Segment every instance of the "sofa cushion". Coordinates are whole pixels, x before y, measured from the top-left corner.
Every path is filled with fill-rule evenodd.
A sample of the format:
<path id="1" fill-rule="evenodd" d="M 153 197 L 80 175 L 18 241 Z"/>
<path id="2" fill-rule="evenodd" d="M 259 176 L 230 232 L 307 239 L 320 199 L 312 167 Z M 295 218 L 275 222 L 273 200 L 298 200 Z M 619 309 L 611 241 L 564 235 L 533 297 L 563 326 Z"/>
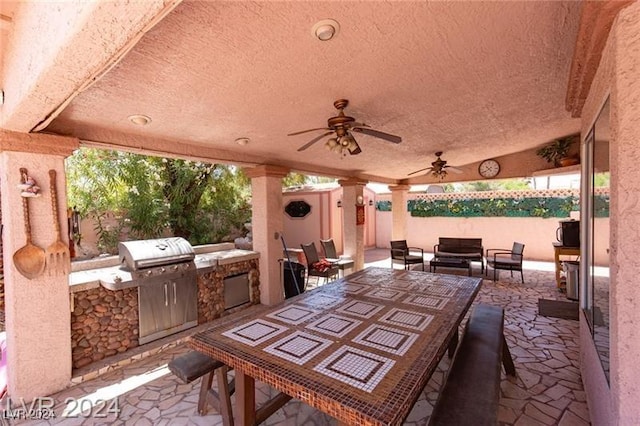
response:
<path id="1" fill-rule="evenodd" d="M 471 259 L 478 258 L 482 256 L 482 252 L 481 251 L 473 252 L 462 252 L 446 251 L 438 250 L 436 254 L 437 254 L 438 257 L 448 257 L 463 258 L 467 258 Z"/>

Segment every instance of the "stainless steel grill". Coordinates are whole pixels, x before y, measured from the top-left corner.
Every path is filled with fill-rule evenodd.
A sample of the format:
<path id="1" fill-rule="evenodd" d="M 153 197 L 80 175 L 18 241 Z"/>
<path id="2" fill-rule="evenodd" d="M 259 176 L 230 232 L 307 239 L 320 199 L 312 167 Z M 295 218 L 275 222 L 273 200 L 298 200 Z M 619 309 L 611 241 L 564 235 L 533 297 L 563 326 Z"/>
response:
<path id="1" fill-rule="evenodd" d="M 130 241 L 119 243 L 119 255 L 121 262 L 125 263 L 126 267 L 133 271 L 154 267 L 193 261 L 195 257 L 195 253 L 189 242 L 183 238 L 177 237 L 170 238 Z"/>
<path id="2" fill-rule="evenodd" d="M 139 289 L 138 301 L 139 307 L 139 343 L 143 344 L 197 325 L 197 288 L 195 258 L 195 253 L 190 243 L 181 237 L 121 242 L 118 246 L 122 268 L 129 271 L 133 280 Z"/>

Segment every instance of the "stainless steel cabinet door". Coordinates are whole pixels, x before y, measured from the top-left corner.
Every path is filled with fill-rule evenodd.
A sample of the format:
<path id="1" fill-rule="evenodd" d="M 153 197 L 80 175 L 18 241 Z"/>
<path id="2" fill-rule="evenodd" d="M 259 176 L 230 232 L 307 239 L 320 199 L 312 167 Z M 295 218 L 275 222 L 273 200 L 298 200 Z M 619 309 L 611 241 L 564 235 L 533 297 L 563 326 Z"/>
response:
<path id="1" fill-rule="evenodd" d="M 152 340 L 151 336 L 156 333 L 172 327 L 171 310 L 171 294 L 170 292 L 171 284 L 170 280 L 161 279 L 156 282 L 148 283 L 139 287 L 139 314 L 140 330 L 139 343 L 142 344 Z"/>
<path id="2" fill-rule="evenodd" d="M 171 302 L 171 320 L 172 326 L 174 326 L 196 322 L 197 324 L 197 284 L 194 276 L 193 280 L 172 281 L 170 284 Z"/>

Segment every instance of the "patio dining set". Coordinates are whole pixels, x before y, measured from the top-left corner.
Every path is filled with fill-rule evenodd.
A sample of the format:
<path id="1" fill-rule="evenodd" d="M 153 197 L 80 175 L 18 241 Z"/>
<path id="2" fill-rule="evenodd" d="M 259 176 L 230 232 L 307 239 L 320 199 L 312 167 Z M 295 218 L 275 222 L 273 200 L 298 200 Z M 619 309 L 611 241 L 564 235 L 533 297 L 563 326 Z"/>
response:
<path id="1" fill-rule="evenodd" d="M 431 274 L 424 271 L 424 250 L 408 246 L 406 240 L 391 242 L 391 268 L 370 267 L 346 276 L 343 269 L 353 267 L 353 260 L 337 256 L 333 240 L 320 240 L 324 257 L 318 251 L 314 242 L 300 245 L 307 267 L 306 278 L 314 276 L 326 282 L 307 292 L 304 283 L 298 291 L 287 293 L 285 301 L 275 306 L 258 305 L 229 316 L 210 329 L 191 336 L 188 344 L 193 350 L 169 363 L 170 370 L 184 382 L 188 383 L 202 377 L 197 411 L 204 415 L 210 406 L 222 415 L 224 424 L 259 424 L 293 398 L 300 400 L 346 424 L 401 424 L 445 353 L 454 359 L 452 370 L 466 371 L 466 364 L 482 362 L 492 364 L 485 370 L 497 373 L 474 381 L 480 388 L 474 391 L 487 396 L 487 403 L 478 407 L 478 414 L 469 409 L 466 415 L 496 417 L 499 393 L 491 391 L 500 380 L 500 364 L 503 363 L 509 374 L 515 374 L 502 329 L 503 312 L 478 314 L 475 327 L 482 333 L 498 333 L 493 339 L 495 347 L 464 342 L 459 345 L 458 330 L 481 286 L 482 278 L 472 278 L 470 262 L 480 262 L 484 274 L 485 268 L 521 270 L 523 245 L 515 242 L 512 250 L 484 249 L 480 238 L 440 238 L 429 264 Z M 281 391 L 259 407 L 255 397 L 256 379 Z M 437 267 L 468 268 L 469 276 L 435 274 Z M 456 382 L 445 386 L 442 397 L 451 392 L 455 400 L 462 388 Z M 236 392 L 236 414 L 232 413 L 230 396 Z M 445 414 L 433 417 L 447 419 L 447 403 L 443 402 L 440 411 Z M 497 320 L 486 322 L 485 315 L 495 315 Z M 400 271 L 392 266 L 400 262 L 405 267 Z M 469 386 L 468 374 L 464 374 L 465 387 Z M 236 370 L 233 379 L 228 376 L 229 370 Z M 422 271 L 411 267 L 422 265 Z M 290 265 L 289 252 L 284 249 Z"/>
<path id="2" fill-rule="evenodd" d="M 493 380 L 485 377 L 470 384 L 466 373 L 462 379 L 466 387 L 480 387 L 471 391 L 483 394 L 488 403 L 471 410 L 448 410 L 447 394 L 454 398 L 461 389 L 454 376 L 444 389 L 439 424 L 448 424 L 450 415 L 481 416 L 492 422 L 497 418 L 498 392 L 490 392 L 500 381 L 501 363 L 509 374 L 516 375 L 502 332 L 503 313 L 501 308 L 479 305 L 466 326 L 474 331 L 466 331 L 460 344 L 457 331 L 478 293 L 482 280 L 478 278 L 369 267 L 273 306 L 259 305 L 227 317 L 214 327 L 191 336 L 189 346 L 194 350 L 169 363 L 169 369 L 186 383 L 203 375 L 198 411 L 205 414 L 208 404 L 222 414 L 224 424 L 259 424 L 294 397 L 346 424 L 402 424 L 439 362 L 447 352 L 453 360 L 452 371 L 476 367 L 478 362 L 492 364 L 482 371 L 494 371 Z M 265 383 L 280 391 L 259 407 L 255 398 L 256 380 Z M 470 337 L 477 333 L 493 336 L 494 345 L 475 345 Z M 236 394 L 236 408 L 231 412 L 230 394 Z M 235 369 L 234 379 L 229 380 L 228 369 Z M 217 374 L 217 392 L 210 387 Z"/>

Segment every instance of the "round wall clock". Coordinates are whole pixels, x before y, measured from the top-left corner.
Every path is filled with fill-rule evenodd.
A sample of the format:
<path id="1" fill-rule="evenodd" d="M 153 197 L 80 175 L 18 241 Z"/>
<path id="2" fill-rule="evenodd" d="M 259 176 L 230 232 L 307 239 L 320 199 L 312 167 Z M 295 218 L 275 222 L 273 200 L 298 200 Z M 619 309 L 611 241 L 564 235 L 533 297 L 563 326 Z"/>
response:
<path id="1" fill-rule="evenodd" d="M 492 159 L 482 161 L 479 166 L 478 171 L 481 176 L 485 178 L 492 178 L 498 175 L 500 171 L 500 166 L 497 161 Z"/>

